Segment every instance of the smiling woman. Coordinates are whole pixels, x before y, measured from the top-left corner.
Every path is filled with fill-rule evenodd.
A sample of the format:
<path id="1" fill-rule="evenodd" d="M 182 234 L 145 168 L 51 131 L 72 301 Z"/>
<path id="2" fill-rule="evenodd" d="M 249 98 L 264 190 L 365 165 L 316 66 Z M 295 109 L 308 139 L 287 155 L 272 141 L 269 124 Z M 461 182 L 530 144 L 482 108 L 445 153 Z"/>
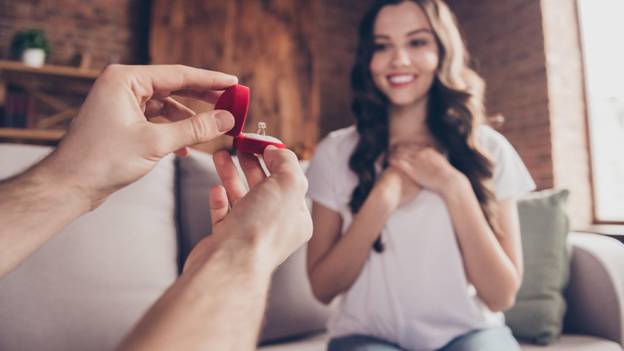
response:
<path id="1" fill-rule="evenodd" d="M 438 45 L 428 19 L 422 11 L 407 11 L 404 16 L 398 13 L 406 10 L 399 6 L 393 7 L 389 6 L 381 10 L 374 29 L 374 54 L 370 64 L 371 74 L 376 85 L 391 101 L 394 105 L 401 106 L 409 105 L 418 100 L 425 98 L 431 85 L 439 62 Z"/>
<path id="2" fill-rule="evenodd" d="M 442 0 L 378 0 L 365 15 L 359 28 L 359 41 L 352 76 L 354 126 L 333 132 L 320 143 L 308 169 L 309 195 L 313 202 L 314 233 L 308 247 L 307 268 L 313 292 L 320 301 L 328 303 L 340 295 L 339 307 L 329 323 L 330 351 L 360 349 L 469 351 L 486 349 L 519 350 L 519 346 L 503 323 L 502 311 L 512 305 L 522 277 L 522 259 L 516 203 L 517 197 L 533 189 L 534 184 L 519 156 L 505 138 L 484 124 L 483 81 L 468 65 L 468 57 L 454 17 Z"/>

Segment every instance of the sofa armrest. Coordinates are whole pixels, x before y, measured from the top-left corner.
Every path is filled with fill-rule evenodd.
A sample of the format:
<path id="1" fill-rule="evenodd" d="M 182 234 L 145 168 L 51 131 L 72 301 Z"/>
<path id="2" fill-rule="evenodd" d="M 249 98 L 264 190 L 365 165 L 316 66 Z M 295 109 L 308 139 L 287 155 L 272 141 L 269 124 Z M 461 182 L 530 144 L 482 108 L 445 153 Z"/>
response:
<path id="1" fill-rule="evenodd" d="M 565 319 L 564 333 L 582 334 L 600 337 L 614 341 L 621 345 L 624 345 L 624 244 L 615 239 L 601 235 L 585 233 L 571 233 L 568 240 L 571 245 L 570 279 L 566 294 L 568 308 Z"/>

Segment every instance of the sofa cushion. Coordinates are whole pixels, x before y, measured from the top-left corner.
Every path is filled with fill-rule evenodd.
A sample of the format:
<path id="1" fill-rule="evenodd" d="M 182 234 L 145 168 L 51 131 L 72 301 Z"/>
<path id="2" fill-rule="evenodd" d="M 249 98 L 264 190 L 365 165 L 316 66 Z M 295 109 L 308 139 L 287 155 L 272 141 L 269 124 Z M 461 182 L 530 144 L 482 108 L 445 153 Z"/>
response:
<path id="1" fill-rule="evenodd" d="M 622 347 L 615 342 L 591 336 L 577 335 L 562 335 L 557 343 L 547 346 L 525 344 L 521 344 L 522 351 L 622 351 Z"/>
<path id="2" fill-rule="evenodd" d="M 287 259 L 273 274 L 264 325 L 260 338 L 262 342 L 300 335 L 324 329 L 329 315 L 329 309 L 315 300 L 308 282 L 305 264 L 305 254 L 306 248 L 302 247 Z M 219 183 L 211 156 L 197 151 L 191 151 L 188 157 L 178 158 L 178 177 L 179 213 L 181 233 L 181 242 L 186 242 L 189 248 L 206 235 L 211 232 L 208 202 L 209 188 L 214 185 Z"/>
<path id="3" fill-rule="evenodd" d="M 112 350 L 150 306 L 177 277 L 177 253 L 173 187 L 174 175 L 173 157 L 167 157 L 149 174 L 139 181 L 114 194 L 100 207 L 76 220 L 14 270 L 0 280 L 0 350 Z M 45 147 L 0 144 L 0 179 L 16 174 L 49 153 L 50 149 Z"/>
<path id="4" fill-rule="evenodd" d="M 176 159 L 176 180 L 177 214 L 180 233 L 179 237 L 180 253 L 180 267 L 182 267 L 185 260 L 193 246 L 208 234 L 212 232 L 210 213 L 208 205 L 208 200 L 211 187 L 221 183 L 216 171 L 214 163 L 211 155 L 191 149 L 189 152 L 189 156 Z"/>
<path id="5" fill-rule="evenodd" d="M 552 343 L 561 333 L 566 305 L 562 294 L 568 280 L 569 262 L 567 253 L 566 240 L 569 229 L 569 223 L 565 208 L 566 202 L 569 194 L 567 190 L 548 190 L 530 194 L 518 202 L 518 208 L 521 228 L 524 259 L 524 278 L 516 299 L 516 305 L 505 313 L 507 323 L 517 338 L 528 342 L 544 345 Z"/>
<path id="6" fill-rule="evenodd" d="M 600 337 L 624 345 L 624 273 L 624 244 L 615 238 L 604 235 L 587 233 L 570 233 L 568 241 L 571 245 L 570 279 L 566 291 L 566 301 L 568 305 L 565 318 L 564 333 L 590 335 Z"/>
<path id="7" fill-rule="evenodd" d="M 326 351 L 330 338 L 328 333 L 321 333 L 319 334 L 315 334 L 303 336 L 301 337 L 274 343 L 267 344 L 258 348 L 258 351 Z"/>
<path id="8" fill-rule="evenodd" d="M 573 335 L 563 335 L 558 342 L 548 346 L 539 346 L 531 344 L 521 344 L 521 351 L 622 351 L 622 347 L 615 342 L 591 336 Z M 269 344 L 258 348 L 258 351 L 325 351 L 329 340 L 329 334 L 323 333 L 277 343 Z"/>

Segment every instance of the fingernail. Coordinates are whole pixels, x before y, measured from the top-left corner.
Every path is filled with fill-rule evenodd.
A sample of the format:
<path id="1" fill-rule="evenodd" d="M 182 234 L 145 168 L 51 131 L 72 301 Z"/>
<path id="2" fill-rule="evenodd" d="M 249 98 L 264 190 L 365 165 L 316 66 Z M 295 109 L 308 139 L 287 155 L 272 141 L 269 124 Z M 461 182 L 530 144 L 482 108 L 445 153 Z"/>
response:
<path id="1" fill-rule="evenodd" d="M 224 149 L 221 149 L 214 152 L 213 156 L 213 160 L 215 163 L 216 164 L 221 166 L 225 164 L 226 162 L 226 158 L 229 153 L 228 151 Z"/>
<path id="2" fill-rule="evenodd" d="M 216 122 L 218 130 L 221 132 L 226 132 L 230 130 L 234 127 L 234 119 L 230 112 L 224 111 L 218 111 L 214 114 L 214 118 Z"/>
<path id="3" fill-rule="evenodd" d="M 181 156 L 179 157 L 184 157 L 188 156 L 188 148 L 184 147 L 175 151 L 176 155 Z"/>
<path id="4" fill-rule="evenodd" d="M 227 78 L 228 79 L 230 80 L 234 83 L 232 84 L 237 84 L 238 82 L 238 77 L 233 75 L 229 75 L 228 73 Z"/>

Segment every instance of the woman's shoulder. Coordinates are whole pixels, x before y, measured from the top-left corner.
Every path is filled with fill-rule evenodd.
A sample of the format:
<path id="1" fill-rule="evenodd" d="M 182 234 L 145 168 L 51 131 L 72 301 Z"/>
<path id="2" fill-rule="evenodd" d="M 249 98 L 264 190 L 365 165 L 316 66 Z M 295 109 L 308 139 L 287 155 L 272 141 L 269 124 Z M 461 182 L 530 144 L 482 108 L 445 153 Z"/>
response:
<path id="1" fill-rule="evenodd" d="M 318 145 L 317 148 L 316 153 L 325 154 L 329 153 L 335 157 L 345 156 L 349 157 L 356 145 L 359 137 L 355 124 L 350 126 L 330 132 Z"/>
<path id="2" fill-rule="evenodd" d="M 480 125 L 477 131 L 478 141 L 480 145 L 489 155 L 494 164 L 494 188 L 497 199 L 516 198 L 534 189 L 535 185 L 527 169 L 518 153 L 507 139 L 503 135 L 487 125 Z"/>
<path id="3" fill-rule="evenodd" d="M 357 130 L 355 124 L 347 127 L 335 130 L 329 133 L 322 141 L 328 141 L 332 143 L 342 143 L 351 141 L 356 142 L 358 138 Z"/>
<path id="4" fill-rule="evenodd" d="M 331 132 L 317 145 L 306 172 L 309 183 L 308 195 L 314 200 L 337 212 L 345 206 L 345 199 L 342 197 L 344 189 L 351 189 L 353 181 L 351 172 L 349 168 L 349 159 L 359 137 L 356 128 L 352 126 Z"/>
<path id="5" fill-rule="evenodd" d="M 487 125 L 483 124 L 478 126 L 476 131 L 478 143 L 482 147 L 493 156 L 495 157 L 509 150 L 513 150 L 513 148 L 507 139 L 500 133 Z"/>

